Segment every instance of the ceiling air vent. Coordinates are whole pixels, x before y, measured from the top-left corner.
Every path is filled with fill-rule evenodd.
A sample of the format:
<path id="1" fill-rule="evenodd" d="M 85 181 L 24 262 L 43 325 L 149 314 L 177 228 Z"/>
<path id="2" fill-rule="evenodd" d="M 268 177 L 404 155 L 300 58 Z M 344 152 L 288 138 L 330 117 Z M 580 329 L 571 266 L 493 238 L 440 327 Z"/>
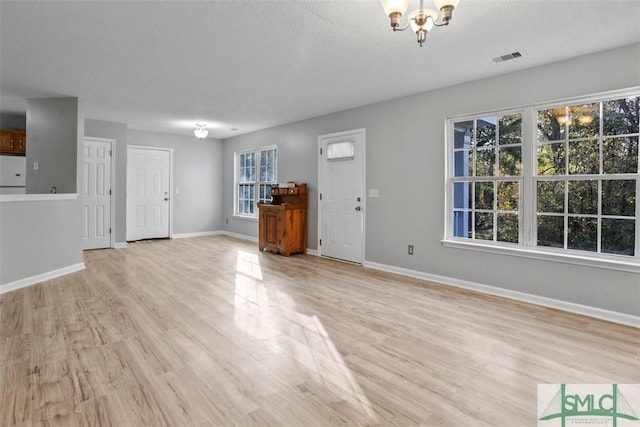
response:
<path id="1" fill-rule="evenodd" d="M 492 60 L 494 63 L 498 63 L 507 61 L 519 58 L 523 56 L 521 52 L 517 51 L 512 53 L 493 58 Z"/>

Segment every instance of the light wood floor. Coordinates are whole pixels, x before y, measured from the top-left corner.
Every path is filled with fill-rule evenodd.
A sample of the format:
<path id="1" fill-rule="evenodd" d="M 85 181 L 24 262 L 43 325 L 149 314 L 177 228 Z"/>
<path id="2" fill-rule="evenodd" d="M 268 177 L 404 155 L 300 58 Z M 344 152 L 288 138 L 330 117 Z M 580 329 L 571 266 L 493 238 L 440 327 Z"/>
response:
<path id="1" fill-rule="evenodd" d="M 640 330 L 566 313 L 485 296 L 311 256 L 298 255 L 287 258 L 258 252 L 256 244 L 221 236 L 130 244 L 127 249 L 85 252 L 86 270 L 0 296 L 0 426 L 58 425 L 135 426 L 494 426 L 505 427 L 536 426 L 537 383 L 640 383 Z"/>

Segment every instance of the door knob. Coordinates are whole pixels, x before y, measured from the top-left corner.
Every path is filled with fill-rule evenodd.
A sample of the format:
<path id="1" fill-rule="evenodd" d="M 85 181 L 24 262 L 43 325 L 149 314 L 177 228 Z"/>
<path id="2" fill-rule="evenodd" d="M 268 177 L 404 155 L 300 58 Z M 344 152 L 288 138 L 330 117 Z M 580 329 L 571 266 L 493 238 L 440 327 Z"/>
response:
<path id="1" fill-rule="evenodd" d="M 357 211 L 361 211 L 361 207 L 360 206 L 356 206 L 358 207 L 355 207 L 356 212 Z"/>

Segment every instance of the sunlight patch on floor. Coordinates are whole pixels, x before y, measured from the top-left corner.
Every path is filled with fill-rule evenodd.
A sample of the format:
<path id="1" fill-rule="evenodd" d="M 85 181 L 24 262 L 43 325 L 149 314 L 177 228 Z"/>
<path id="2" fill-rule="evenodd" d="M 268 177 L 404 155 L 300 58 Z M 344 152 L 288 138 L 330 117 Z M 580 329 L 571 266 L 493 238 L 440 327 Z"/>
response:
<path id="1" fill-rule="evenodd" d="M 317 315 L 308 315 L 295 311 L 295 299 L 281 290 L 268 289 L 264 284 L 258 256 L 244 251 L 238 251 L 237 270 L 235 281 L 234 306 L 234 324 L 241 331 L 258 340 L 269 340 L 272 345 L 268 347 L 271 353 L 285 355 L 296 361 L 296 365 L 292 368 L 306 369 L 309 376 L 326 390 L 344 400 L 361 413 L 376 421 L 377 418 L 371 404 L 346 364 Z"/>

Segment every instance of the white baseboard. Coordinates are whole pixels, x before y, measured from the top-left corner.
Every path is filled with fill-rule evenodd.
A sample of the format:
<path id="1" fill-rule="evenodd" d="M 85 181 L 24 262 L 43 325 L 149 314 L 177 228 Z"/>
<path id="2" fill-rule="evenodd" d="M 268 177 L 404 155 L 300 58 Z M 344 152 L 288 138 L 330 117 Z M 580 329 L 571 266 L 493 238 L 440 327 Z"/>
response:
<path id="1" fill-rule="evenodd" d="M 320 256 L 319 251 L 317 250 L 307 248 L 306 253 L 308 255 L 316 256 Z"/>
<path id="2" fill-rule="evenodd" d="M 477 283 L 448 277 L 430 274 L 413 270 L 365 261 L 364 267 L 388 272 L 442 284 L 474 291 L 482 293 L 537 305 L 561 310 L 629 326 L 640 328 L 640 317 L 613 311 L 535 295 Z"/>
<path id="3" fill-rule="evenodd" d="M 251 236 L 234 233 L 227 231 L 222 231 L 218 233 L 227 236 L 236 238 L 250 241 L 254 242 L 258 242 L 258 237 Z"/>
<path id="4" fill-rule="evenodd" d="M 219 231 L 207 231 L 203 232 L 185 233 L 173 234 L 171 238 L 174 239 L 190 238 L 195 237 L 199 237 L 215 235 L 223 234 L 223 232 Z"/>
<path id="5" fill-rule="evenodd" d="M 68 274 L 85 269 L 85 263 L 79 263 L 74 265 L 69 266 L 55 270 L 25 278 L 15 281 L 0 285 L 0 294 L 26 287 L 44 281 L 56 278 Z"/>
<path id="6" fill-rule="evenodd" d="M 114 244 L 114 248 L 117 249 L 121 249 L 126 248 L 128 247 L 128 243 L 126 241 L 124 242 L 115 242 Z"/>

